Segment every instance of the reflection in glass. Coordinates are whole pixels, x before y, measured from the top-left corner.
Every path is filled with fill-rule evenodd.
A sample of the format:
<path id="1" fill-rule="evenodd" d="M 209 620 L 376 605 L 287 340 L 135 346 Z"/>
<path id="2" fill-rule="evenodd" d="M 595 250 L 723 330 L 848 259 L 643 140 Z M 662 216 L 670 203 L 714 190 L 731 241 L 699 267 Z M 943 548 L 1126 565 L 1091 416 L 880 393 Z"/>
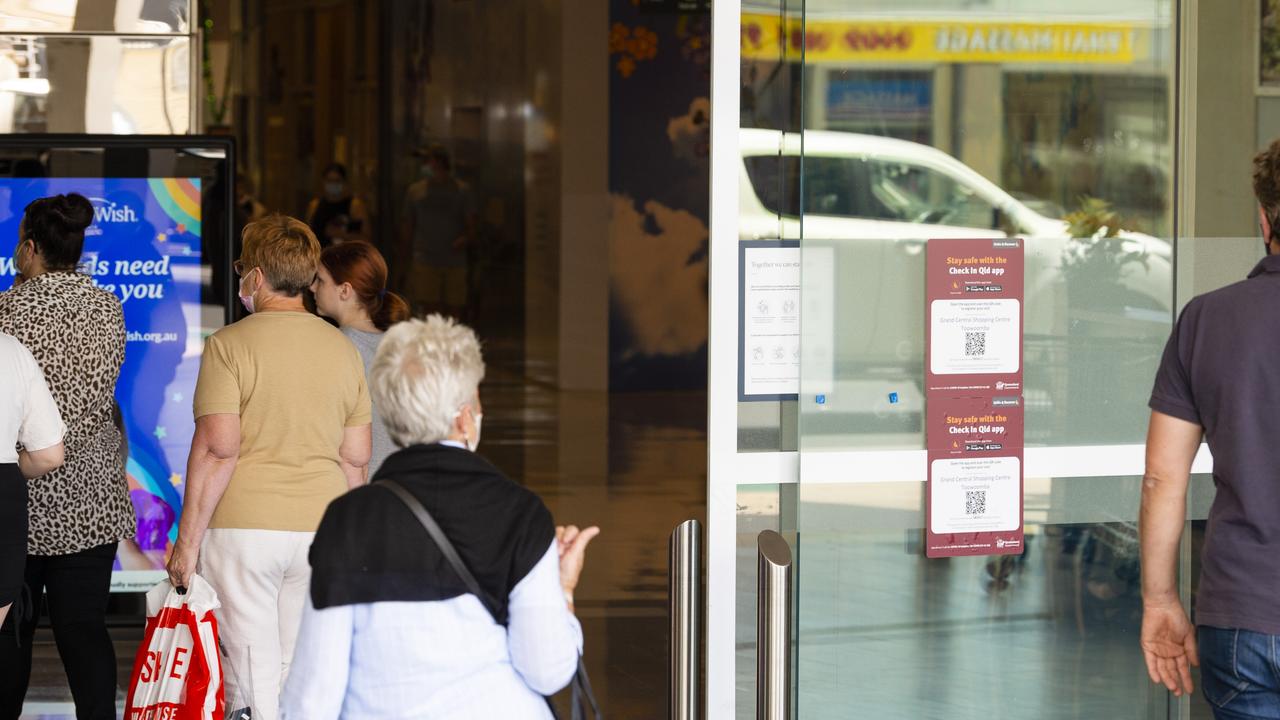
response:
<path id="1" fill-rule="evenodd" d="M 1007 0 L 984 16 L 928 0 L 912 5 L 936 13 L 928 20 L 891 19 L 870 15 L 876 3 L 851 4 L 827 0 L 785 17 L 783 66 L 801 65 L 802 132 L 767 130 L 743 120 L 744 181 L 741 238 L 760 238 L 772 219 L 782 237 L 799 237 L 805 254 L 820 249 L 834 260 L 835 290 L 829 303 L 804 301 L 806 327 L 835 328 L 833 339 L 805 331 L 800 403 L 801 450 L 923 448 L 924 246 L 930 238 L 1026 237 L 1025 370 L 1028 446 L 1140 442 L 1145 432 L 1145 398 L 1174 313 L 1171 225 L 1172 134 L 1170 126 L 1171 2 L 1155 0 L 1128 5 L 1124 12 L 1096 6 L 1067 15 L 1050 5 Z M 1080 41 L 1097 40 L 1094 55 L 1080 56 Z M 834 344 L 834 372 L 827 358 L 816 346 Z M 768 62 L 748 47 L 744 64 Z M 743 20 L 763 27 L 769 19 L 760 14 Z M 1022 49 L 1017 38 L 1040 39 Z"/>
<path id="2" fill-rule="evenodd" d="M 927 560 L 920 549 L 923 484 L 881 483 L 824 486 L 822 494 L 806 493 L 800 543 L 799 705 L 803 718 L 877 717 L 887 719 L 944 718 L 1146 718 L 1161 694 L 1148 683 L 1137 641 L 1141 615 L 1136 521 L 1130 515 L 1136 508 L 1140 477 L 1051 479 L 1028 480 L 1026 552 L 1017 557 Z M 1105 504 L 1123 498 L 1118 508 Z"/>
<path id="3" fill-rule="evenodd" d="M 774 158 L 744 159 L 755 201 L 797 229 L 804 257 L 821 254 L 832 278 L 802 279 L 803 345 L 799 407 L 801 467 L 830 468 L 815 453 L 924 448 L 924 264 L 927 241 L 948 238 L 1025 238 L 1024 393 L 1027 446 L 1080 446 L 1142 443 L 1151 381 L 1174 317 L 1172 88 L 1175 39 L 1172 0 L 1073 3 L 1002 0 L 978 4 L 928 0 L 811 0 L 772 36 L 787 47 L 785 64 L 801 78 L 802 129 L 779 128 Z M 802 477 L 799 492 L 799 714 L 806 718 L 1145 718 L 1166 716 L 1165 692 L 1150 687 L 1137 643 L 1141 615 L 1136 527 L 1139 477 L 1025 479 L 1025 553 L 1018 557 L 925 559 L 922 546 L 925 484 L 849 467 L 844 477 Z M 766 132 L 743 120 L 743 134 Z"/>
<path id="4" fill-rule="evenodd" d="M 185 134 L 191 129 L 190 42 L 187 37 L 125 37 L 121 36 L 59 37 L 0 35 L 0 133 L 52 132 L 122 134 Z"/>
<path id="5" fill-rule="evenodd" d="M 753 43 L 763 45 L 768 32 L 776 34 L 786 18 L 801 16 L 805 0 L 747 0 L 742 3 L 742 54 L 740 98 L 740 127 L 757 129 L 744 131 L 740 139 L 744 165 L 740 170 L 740 194 L 739 237 L 744 240 L 795 240 L 800 238 L 800 216 L 797 196 L 801 187 L 798 167 L 787 163 L 799 153 L 798 132 L 801 128 L 803 67 L 783 46 L 775 43 L 765 50 L 749 51 Z M 742 402 L 738 404 L 738 450 L 742 452 L 793 452 L 797 449 L 796 402 L 791 399 Z M 789 133 L 795 145 L 784 149 L 784 133 Z"/>
<path id="6" fill-rule="evenodd" d="M 192 0 L 154 0 L 127 2 L 103 2 L 99 0 L 0 0 L 0 32 L 38 34 L 72 32 L 117 32 L 135 34 L 187 33 L 189 20 L 193 16 Z"/>

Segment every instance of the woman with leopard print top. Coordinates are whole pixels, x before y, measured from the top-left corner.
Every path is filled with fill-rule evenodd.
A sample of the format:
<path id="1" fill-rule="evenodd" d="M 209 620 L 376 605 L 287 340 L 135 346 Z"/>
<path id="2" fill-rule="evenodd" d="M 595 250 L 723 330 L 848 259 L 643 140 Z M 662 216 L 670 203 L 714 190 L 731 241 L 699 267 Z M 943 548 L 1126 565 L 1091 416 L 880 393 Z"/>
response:
<path id="1" fill-rule="evenodd" d="M 44 591 L 57 646 L 63 661 L 79 718 L 115 718 L 116 659 L 104 619 L 118 542 L 135 535 L 135 521 L 120 452 L 121 437 L 112 417 L 115 386 L 125 353 L 125 329 L 121 303 L 113 294 L 95 286 L 91 277 L 77 272 L 86 230 L 93 220 L 93 208 L 83 195 L 71 194 L 38 199 L 25 209 L 13 258 L 25 281 L 0 296 L 0 331 L 13 336 L 30 350 L 44 375 L 66 426 L 64 466 L 30 481 L 28 551 L 24 578 L 36 609 Z M 0 717 L 19 717 L 30 675 L 36 613 L 12 613 L 0 633 Z"/>

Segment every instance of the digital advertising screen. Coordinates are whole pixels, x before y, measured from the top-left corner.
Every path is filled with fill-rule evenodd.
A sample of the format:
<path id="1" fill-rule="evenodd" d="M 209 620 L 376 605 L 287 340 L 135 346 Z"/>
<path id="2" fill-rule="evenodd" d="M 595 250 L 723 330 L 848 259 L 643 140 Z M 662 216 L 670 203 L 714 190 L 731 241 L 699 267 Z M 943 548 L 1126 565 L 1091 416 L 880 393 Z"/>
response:
<path id="1" fill-rule="evenodd" d="M 94 222 L 86 232 L 80 270 L 121 300 L 126 325 L 126 354 L 115 392 L 128 445 L 127 481 L 137 521 L 137 538 L 121 543 L 113 577 L 113 592 L 144 591 L 162 578 L 166 554 L 176 538 L 182 503 L 187 456 L 194 427 L 192 400 L 205 338 L 226 323 L 225 272 L 215 272 L 214 265 L 226 264 L 230 250 L 225 166 L 229 153 L 198 153 L 181 162 L 170 153 L 160 155 L 172 162 L 144 162 L 155 174 L 139 177 L 89 176 L 60 176 L 57 150 L 43 155 L 45 177 L 0 176 L 0 292 L 10 288 L 15 278 L 13 253 L 24 208 L 39 197 L 75 192 L 86 196 L 94 207 Z M 111 152 L 103 156 L 102 170 L 111 171 Z M 155 151 L 133 145 L 130 150 L 147 156 Z M 144 163 L 127 163 L 127 154 L 118 171 Z M 83 169 L 84 157 L 77 163 L 60 163 Z M 224 214 L 211 224 L 210 212 Z"/>

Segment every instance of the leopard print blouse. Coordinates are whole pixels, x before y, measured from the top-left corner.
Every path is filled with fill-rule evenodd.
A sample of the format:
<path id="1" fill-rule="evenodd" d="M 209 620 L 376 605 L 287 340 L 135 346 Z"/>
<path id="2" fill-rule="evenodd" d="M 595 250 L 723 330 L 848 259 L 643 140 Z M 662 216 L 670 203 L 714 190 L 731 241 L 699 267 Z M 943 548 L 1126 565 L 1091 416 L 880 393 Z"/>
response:
<path id="1" fill-rule="evenodd" d="M 124 358 L 126 337 L 122 307 L 115 295 L 94 286 L 91 277 L 79 273 L 57 272 L 40 274 L 0 295 L 0 330 L 17 338 L 31 351 L 42 370 L 68 430 L 65 437 L 65 465 L 46 475 L 29 481 L 29 553 L 37 555 L 64 555 L 135 536 L 136 525 L 120 449 L 121 437 L 112 417 L 115 387 Z"/>

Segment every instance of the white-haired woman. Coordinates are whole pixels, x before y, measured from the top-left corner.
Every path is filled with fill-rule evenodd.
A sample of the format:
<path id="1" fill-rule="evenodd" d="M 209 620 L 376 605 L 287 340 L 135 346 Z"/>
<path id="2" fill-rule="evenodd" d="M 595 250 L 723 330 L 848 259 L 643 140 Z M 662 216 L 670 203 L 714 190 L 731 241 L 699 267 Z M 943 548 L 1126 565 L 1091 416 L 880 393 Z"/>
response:
<path id="1" fill-rule="evenodd" d="M 402 449 L 388 458 L 369 486 L 354 490 L 329 505 L 311 550 L 311 602 L 306 606 L 294 663 L 282 701 L 281 718 L 315 720 L 334 718 L 547 718 L 552 716 L 543 697 L 559 691 L 573 679 L 582 645 L 581 628 L 573 613 L 573 596 L 588 545 L 599 529 L 556 528 L 547 508 L 535 494 L 507 478 L 474 452 L 480 440 L 482 410 L 477 389 L 485 373 L 479 342 L 470 328 L 435 315 L 394 325 L 383 338 L 371 369 L 371 391 L 392 439 Z M 478 583 L 485 600 L 470 592 L 409 508 L 378 482 L 397 481 L 429 511 Z"/>

